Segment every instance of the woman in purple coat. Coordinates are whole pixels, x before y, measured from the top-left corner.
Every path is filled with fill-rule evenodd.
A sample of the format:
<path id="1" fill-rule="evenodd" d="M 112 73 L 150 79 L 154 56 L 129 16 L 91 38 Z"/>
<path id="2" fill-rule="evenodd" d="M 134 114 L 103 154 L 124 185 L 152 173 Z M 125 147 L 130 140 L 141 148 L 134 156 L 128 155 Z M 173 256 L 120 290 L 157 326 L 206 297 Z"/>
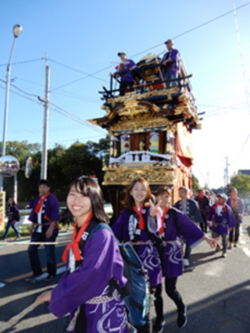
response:
<path id="1" fill-rule="evenodd" d="M 8 218 L 8 219 L 5 232 L 3 236 L 3 240 L 7 237 L 10 227 L 12 227 L 16 234 L 17 238 L 20 238 L 20 234 L 18 230 L 15 226 L 16 221 L 18 218 L 19 211 L 18 206 L 17 206 L 13 197 L 10 197 L 8 200 L 8 204 L 7 208 L 6 215 Z"/>
<path id="2" fill-rule="evenodd" d="M 151 201 L 151 192 L 148 183 L 142 178 L 136 178 L 127 189 L 125 196 L 124 204 L 126 208 L 123 210 L 113 226 L 113 232 L 120 242 L 131 242 L 148 273 L 150 282 L 151 292 L 154 293 L 155 301 L 154 301 L 157 319 L 157 320 L 162 328 L 164 318 L 163 317 L 162 281 L 162 275 L 160 258 L 156 248 L 152 244 L 148 235 L 147 230 L 148 230 L 154 233 L 157 232 L 157 228 L 154 217 L 161 212 L 159 206 L 154 206 Z M 138 333 L 144 333 L 151 332 L 151 321 L 148 313 L 146 320 L 146 324 L 144 327 L 136 328 Z M 160 332 L 160 330 L 155 331 L 155 324 L 152 329 L 156 332 Z"/>
<path id="3" fill-rule="evenodd" d="M 101 222 L 108 223 L 108 218 L 104 210 L 101 190 L 97 183 L 92 179 L 88 177 L 81 177 L 73 182 L 70 186 L 67 198 L 67 207 L 76 220 L 73 233 L 72 242 L 67 246 L 63 255 L 63 260 L 67 260 L 67 270 L 55 288 L 51 291 L 46 291 L 36 299 L 40 302 L 50 301 L 49 309 L 56 317 L 62 317 L 70 312 L 70 323 L 67 330 L 76 333 L 128 333 L 127 317 L 124 304 L 118 292 L 114 289 L 111 297 L 108 296 L 109 288 L 109 282 L 113 276 L 122 288 L 127 281 L 123 273 L 123 261 L 119 251 L 117 242 L 110 231 L 103 229 L 98 230 L 93 238 L 89 239 L 90 232 Z"/>
<path id="4" fill-rule="evenodd" d="M 170 191 L 166 186 L 162 186 L 157 190 L 156 195 L 157 202 L 160 202 L 160 206 L 163 211 L 162 220 L 162 225 L 160 229 L 160 233 L 163 239 L 164 250 L 163 257 L 163 276 L 165 276 L 165 287 L 167 295 L 173 300 L 177 307 L 178 312 L 177 323 L 178 327 L 184 327 L 187 322 L 187 310 L 180 294 L 176 288 L 177 280 L 178 276 L 183 275 L 183 263 L 182 248 L 180 240 L 180 236 L 183 236 L 189 246 L 193 248 L 203 240 L 207 241 L 211 247 L 215 247 L 217 244 L 217 239 L 212 239 L 206 236 L 187 216 L 177 209 L 169 207 L 169 203 Z"/>

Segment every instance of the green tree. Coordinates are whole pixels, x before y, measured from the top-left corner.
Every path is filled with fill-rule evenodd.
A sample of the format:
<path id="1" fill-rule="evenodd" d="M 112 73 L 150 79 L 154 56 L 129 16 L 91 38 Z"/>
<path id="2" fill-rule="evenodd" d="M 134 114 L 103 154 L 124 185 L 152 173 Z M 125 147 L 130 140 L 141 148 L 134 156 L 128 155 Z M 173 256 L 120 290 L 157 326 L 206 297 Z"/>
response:
<path id="1" fill-rule="evenodd" d="M 231 177 L 231 180 L 230 187 L 235 187 L 238 191 L 239 196 L 245 197 L 250 194 L 250 176 L 240 173 L 238 174 L 236 176 L 236 174 Z"/>
<path id="2" fill-rule="evenodd" d="M 192 175 L 192 190 L 195 195 L 195 192 L 201 188 L 199 182 L 198 178 L 193 174 Z"/>

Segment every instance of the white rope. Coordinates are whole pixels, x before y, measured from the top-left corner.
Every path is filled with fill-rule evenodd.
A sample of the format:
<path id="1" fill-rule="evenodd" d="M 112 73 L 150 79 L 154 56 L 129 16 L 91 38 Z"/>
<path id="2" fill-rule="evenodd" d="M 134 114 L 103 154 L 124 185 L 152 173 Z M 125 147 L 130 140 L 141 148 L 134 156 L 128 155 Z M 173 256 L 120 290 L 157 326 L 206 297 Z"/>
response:
<path id="1" fill-rule="evenodd" d="M 1 333 L 13 326 L 22 318 L 27 314 L 32 311 L 39 305 L 42 303 L 35 302 L 29 306 L 22 311 L 18 314 L 11 318 L 8 322 L 4 323 L 1 323 L 0 330 Z"/>
<path id="2" fill-rule="evenodd" d="M 0 242 L 0 245 L 54 245 L 61 244 L 64 242 L 33 242 L 25 241 L 23 242 Z M 68 244 L 68 241 L 67 242 Z"/>

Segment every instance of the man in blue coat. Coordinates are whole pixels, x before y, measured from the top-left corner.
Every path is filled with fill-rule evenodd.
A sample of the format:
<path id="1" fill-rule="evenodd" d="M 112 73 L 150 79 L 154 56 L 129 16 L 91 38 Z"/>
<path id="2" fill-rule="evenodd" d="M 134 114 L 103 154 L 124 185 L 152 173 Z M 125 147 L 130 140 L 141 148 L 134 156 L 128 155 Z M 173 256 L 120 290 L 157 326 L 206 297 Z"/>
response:
<path id="1" fill-rule="evenodd" d="M 46 180 L 40 180 L 38 186 L 39 192 L 39 196 L 34 200 L 27 205 L 26 208 L 31 208 L 32 210 L 30 214 L 29 219 L 32 223 L 31 227 L 29 231 L 31 235 L 31 242 L 37 242 L 41 243 L 45 242 L 46 244 L 45 247 L 47 259 L 47 271 L 48 275 L 45 279 L 45 281 L 51 281 L 55 277 L 56 273 L 56 266 L 55 245 L 48 245 L 47 243 L 55 242 L 58 232 L 59 228 L 57 224 L 57 220 L 59 220 L 59 204 L 57 199 L 54 195 L 50 193 L 50 183 Z M 38 277 L 42 275 L 42 271 L 38 253 L 38 247 L 41 245 L 35 244 L 31 244 L 28 249 L 31 267 L 33 272 L 32 276 L 26 279 L 25 281 L 36 282 Z"/>
<path id="2" fill-rule="evenodd" d="M 191 199 L 187 198 L 188 193 L 188 189 L 183 186 L 179 188 L 179 195 L 181 199 L 175 203 L 174 207 L 181 211 L 186 215 L 190 218 L 189 219 L 195 223 L 202 223 L 202 219 L 199 208 L 197 202 Z M 189 259 L 191 252 L 191 247 L 185 242 L 186 243 L 186 247 L 185 252 L 183 259 L 184 266 L 187 267 L 189 266 Z"/>
<path id="3" fill-rule="evenodd" d="M 161 62 L 164 79 L 166 81 L 170 80 L 175 79 L 178 77 L 178 70 L 179 68 L 178 63 L 178 59 L 180 55 L 178 50 L 173 48 L 173 41 L 169 38 L 165 43 L 168 50 L 168 52 L 164 54 L 164 55 Z M 177 81 L 171 81 L 166 83 L 166 88 L 174 87 L 178 86 Z"/>

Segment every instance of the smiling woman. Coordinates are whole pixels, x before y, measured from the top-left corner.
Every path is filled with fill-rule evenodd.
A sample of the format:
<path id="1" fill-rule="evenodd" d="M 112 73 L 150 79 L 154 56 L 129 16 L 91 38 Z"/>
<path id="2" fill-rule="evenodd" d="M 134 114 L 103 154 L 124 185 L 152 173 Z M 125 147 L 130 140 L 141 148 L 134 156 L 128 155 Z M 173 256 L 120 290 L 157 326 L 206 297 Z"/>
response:
<path id="1" fill-rule="evenodd" d="M 111 278 L 115 278 L 120 287 L 124 286 L 127 280 L 123 273 L 123 261 L 119 251 L 117 242 L 112 234 L 109 230 L 103 229 L 98 230 L 93 238 L 89 236 L 98 223 L 108 223 L 108 218 L 104 210 L 101 188 L 93 179 L 84 176 L 77 179 L 70 185 L 67 197 L 67 205 L 70 212 L 75 219 L 72 241 L 66 248 L 62 259 L 67 262 L 67 267 L 66 272 L 56 287 L 51 291 L 46 291 L 37 298 L 37 302 L 51 302 L 49 309 L 55 316 L 61 317 L 70 312 L 71 320 L 67 330 L 76 333 L 109 332 L 124 333 L 128 333 L 127 317 L 124 305 L 120 295 L 115 290 L 111 296 L 109 290 L 109 283 Z M 115 315 L 119 312 L 119 316 Z"/>

